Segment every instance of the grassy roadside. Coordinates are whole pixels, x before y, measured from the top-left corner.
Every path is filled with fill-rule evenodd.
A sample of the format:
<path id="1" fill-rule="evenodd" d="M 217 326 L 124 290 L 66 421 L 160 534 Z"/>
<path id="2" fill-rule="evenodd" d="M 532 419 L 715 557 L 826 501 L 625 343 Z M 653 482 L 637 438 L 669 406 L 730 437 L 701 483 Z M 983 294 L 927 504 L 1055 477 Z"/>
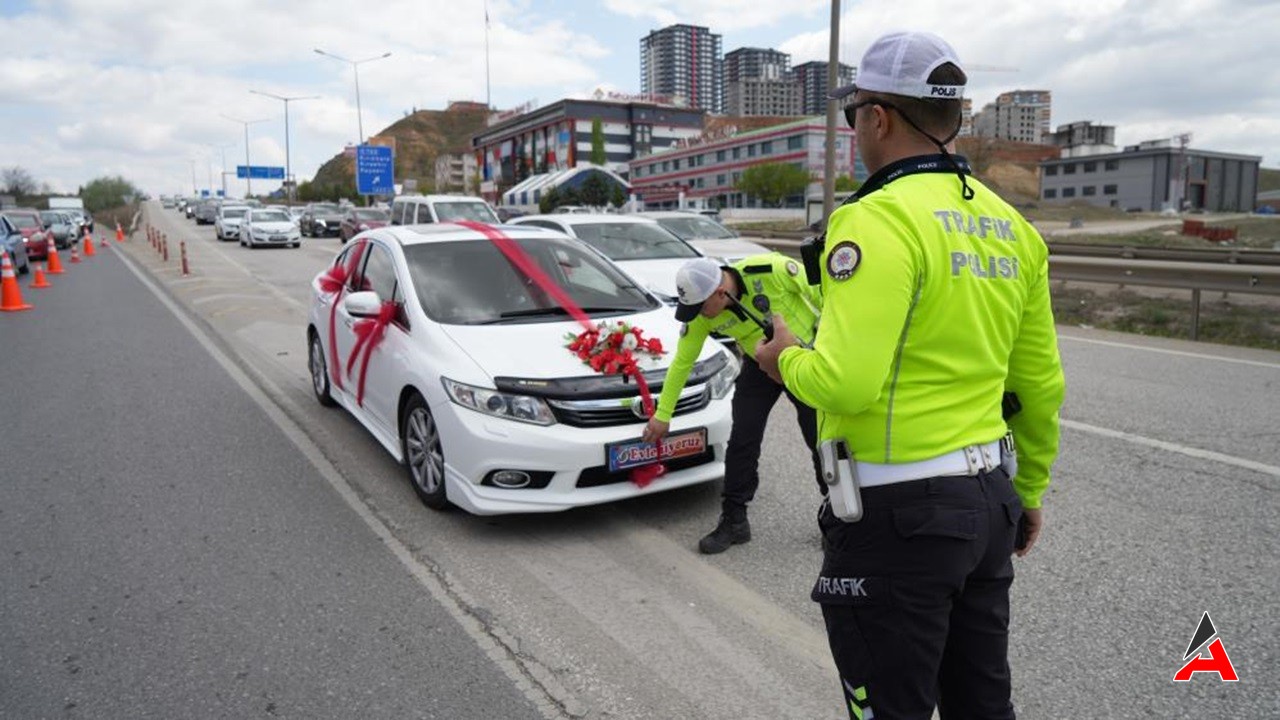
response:
<path id="1" fill-rule="evenodd" d="M 1189 290 L 1183 297 L 1159 297 L 1123 289 L 1099 292 L 1068 283 L 1054 283 L 1051 293 L 1056 323 L 1139 334 L 1187 339 L 1191 337 L 1192 303 Z M 1274 304 L 1234 303 L 1229 295 L 1225 300 L 1219 293 L 1202 293 L 1199 341 L 1280 350 L 1280 312 Z"/>

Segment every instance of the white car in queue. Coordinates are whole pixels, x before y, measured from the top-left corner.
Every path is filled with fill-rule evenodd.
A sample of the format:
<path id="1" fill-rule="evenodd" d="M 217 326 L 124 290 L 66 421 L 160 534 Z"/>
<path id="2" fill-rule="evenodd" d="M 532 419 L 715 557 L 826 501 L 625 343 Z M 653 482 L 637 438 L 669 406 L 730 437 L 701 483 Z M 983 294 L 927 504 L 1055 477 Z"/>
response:
<path id="1" fill-rule="evenodd" d="M 251 208 L 245 214 L 240 224 L 239 237 L 239 245 L 253 249 L 260 246 L 284 246 L 301 247 L 301 235 L 299 227 L 290 217 L 286 209 L 268 208 Z"/>
<path id="2" fill-rule="evenodd" d="M 584 214 L 573 212 L 518 217 L 509 221 L 512 225 L 541 227 L 553 230 L 581 239 L 606 256 L 625 272 L 669 304 L 674 305 L 676 301 L 675 279 L 678 269 L 689 260 L 701 256 L 699 251 L 651 219 L 636 216 L 598 213 Z"/>
<path id="3" fill-rule="evenodd" d="M 695 212 L 685 211 L 646 211 L 636 215 L 654 220 L 663 227 L 687 242 L 705 255 L 719 259 L 729 265 L 746 257 L 773 252 L 768 248 L 741 237 L 736 231 L 732 230 L 715 220 Z"/>
<path id="4" fill-rule="evenodd" d="M 643 489 L 629 479 L 631 468 L 650 462 L 656 447 L 639 442 L 646 421 L 635 381 L 594 372 L 567 348 L 568 339 L 582 330 L 557 303 L 519 271 L 482 232 L 454 223 L 377 228 L 355 236 L 330 267 L 351 268 L 335 309 L 322 272 L 313 283 L 308 330 L 309 364 L 315 395 L 321 404 L 344 406 L 406 469 L 413 489 L 425 504 L 438 510 L 453 504 L 475 514 L 548 512 L 624 499 L 720 479 L 731 422 L 730 398 L 739 365 L 719 344 L 707 343 L 681 395 L 662 453 L 667 472 Z M 656 400 L 682 328 L 668 306 L 639 287 L 598 252 L 574 239 L 538 228 L 507 226 L 499 227 L 597 323 L 624 321 L 665 346 L 661 359 L 639 353 L 641 369 Z M 362 322 L 370 323 L 381 310 L 395 313 L 364 365 L 363 352 L 347 370 Z M 366 382 L 361 403 L 359 385 L 362 372 Z M 339 386 L 329 368 L 338 368 Z"/>
<path id="5" fill-rule="evenodd" d="M 216 216 L 214 221 L 216 238 L 220 240 L 232 240 L 239 238 L 240 225 L 245 215 L 251 208 L 243 205 L 223 205 L 216 210 Z"/>

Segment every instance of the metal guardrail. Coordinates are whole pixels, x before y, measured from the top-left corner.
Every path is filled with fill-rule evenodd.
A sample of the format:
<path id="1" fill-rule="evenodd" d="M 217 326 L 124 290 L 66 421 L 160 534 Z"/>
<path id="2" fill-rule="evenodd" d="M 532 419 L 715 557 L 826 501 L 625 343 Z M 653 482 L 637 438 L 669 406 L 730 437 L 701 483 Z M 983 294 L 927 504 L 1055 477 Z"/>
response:
<path id="1" fill-rule="evenodd" d="M 1207 290 L 1228 293 L 1244 293 L 1280 296 L 1280 252 L 1259 251 L 1244 253 L 1243 249 L 1215 250 L 1152 248 L 1140 249 L 1163 259 L 1128 258 L 1117 252 L 1117 256 L 1063 252 L 1064 244 L 1052 244 L 1049 260 L 1051 280 L 1187 289 L 1192 291 L 1192 340 L 1198 339 L 1201 292 Z M 770 238 L 761 240 L 761 244 L 791 256 L 799 257 L 800 240 Z M 1069 248 L 1091 252 L 1103 248 L 1116 251 L 1139 250 L 1135 248 L 1081 244 L 1071 244 Z M 1210 261 L 1188 261 L 1185 257 L 1209 257 Z M 1251 262 L 1254 257 L 1261 258 L 1262 262 Z M 1248 264 L 1240 261 L 1250 259 Z"/>
<path id="2" fill-rule="evenodd" d="M 1049 242 L 1050 255 L 1062 255 L 1123 258 L 1132 259 L 1180 261 L 1253 265 L 1280 265 L 1280 250 L 1229 247 L 1187 248 L 1173 248 L 1057 242 Z"/>

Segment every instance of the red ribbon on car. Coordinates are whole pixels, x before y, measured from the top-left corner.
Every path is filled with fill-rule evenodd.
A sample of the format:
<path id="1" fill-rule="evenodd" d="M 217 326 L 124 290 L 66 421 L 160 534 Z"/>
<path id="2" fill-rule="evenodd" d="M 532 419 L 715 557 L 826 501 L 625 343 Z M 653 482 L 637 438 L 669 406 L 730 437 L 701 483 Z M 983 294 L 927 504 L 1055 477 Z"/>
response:
<path id="1" fill-rule="evenodd" d="M 336 388 L 342 389 L 341 366 L 337 352 L 336 333 L 336 312 L 352 270 L 357 264 L 365 246 L 362 242 L 353 250 L 351 259 L 346 266 L 335 265 L 321 275 L 318 282 L 321 292 L 332 296 L 329 317 L 329 338 L 330 360 L 329 365 L 331 381 Z"/>
<path id="2" fill-rule="evenodd" d="M 553 281 L 511 238 L 492 226 L 476 222 L 463 220 L 454 223 L 484 235 L 506 258 L 509 262 L 547 294 L 587 331 L 596 329 L 589 317 L 558 284 Z M 656 443 L 657 457 L 654 463 L 632 469 L 630 476 L 631 481 L 639 487 L 643 488 L 666 472 L 666 466 L 661 463 L 663 444 L 660 440 Z M 620 374 L 634 378 L 641 395 L 642 406 L 647 417 L 654 413 L 654 402 L 648 385 L 637 365 L 633 361 L 616 369 Z"/>
<path id="3" fill-rule="evenodd" d="M 357 404 L 362 407 L 368 368 L 372 351 L 381 341 L 384 336 L 386 327 L 394 320 L 398 309 L 397 304 L 391 301 L 384 301 L 379 308 L 378 314 L 372 318 L 365 318 L 355 323 L 352 328 L 356 339 L 347 363 L 346 370 L 349 377 L 357 359 L 363 353 L 357 385 Z"/>

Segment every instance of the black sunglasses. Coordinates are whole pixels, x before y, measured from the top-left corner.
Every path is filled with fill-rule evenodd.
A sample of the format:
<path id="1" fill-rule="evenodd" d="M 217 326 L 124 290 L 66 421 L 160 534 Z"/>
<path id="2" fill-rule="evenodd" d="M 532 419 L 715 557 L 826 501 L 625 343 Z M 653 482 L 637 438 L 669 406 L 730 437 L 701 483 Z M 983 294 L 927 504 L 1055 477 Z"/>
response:
<path id="1" fill-rule="evenodd" d="M 847 122 L 850 128 L 855 128 L 856 111 L 862 107 L 870 105 L 878 105 L 882 107 L 900 112 L 893 104 L 882 100 L 872 99 L 868 99 L 845 106 L 844 113 Z"/>

